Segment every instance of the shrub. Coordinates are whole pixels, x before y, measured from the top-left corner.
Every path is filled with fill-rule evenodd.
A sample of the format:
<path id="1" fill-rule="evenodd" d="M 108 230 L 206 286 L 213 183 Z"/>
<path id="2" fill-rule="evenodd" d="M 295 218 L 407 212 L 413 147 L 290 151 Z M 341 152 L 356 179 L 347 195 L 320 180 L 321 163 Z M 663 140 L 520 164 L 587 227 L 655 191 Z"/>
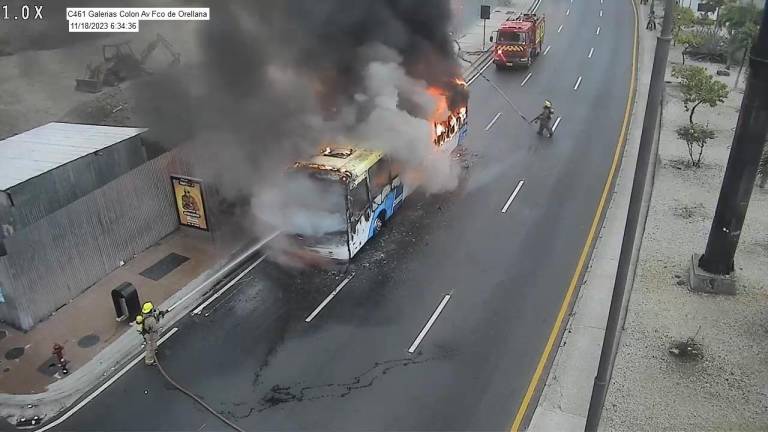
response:
<path id="1" fill-rule="evenodd" d="M 700 167 L 704 148 L 707 142 L 716 136 L 715 132 L 706 125 L 695 123 L 692 123 L 680 126 L 675 130 L 679 138 L 686 142 L 688 149 L 692 167 Z M 696 149 L 699 152 L 696 154 Z"/>

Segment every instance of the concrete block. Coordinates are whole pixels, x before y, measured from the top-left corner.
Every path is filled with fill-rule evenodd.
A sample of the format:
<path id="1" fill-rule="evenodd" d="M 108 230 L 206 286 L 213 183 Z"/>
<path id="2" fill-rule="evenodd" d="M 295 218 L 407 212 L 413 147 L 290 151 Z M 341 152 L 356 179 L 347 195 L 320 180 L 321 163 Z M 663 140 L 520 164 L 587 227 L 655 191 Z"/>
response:
<path id="1" fill-rule="evenodd" d="M 714 294 L 736 295 L 735 271 L 728 275 L 718 275 L 707 272 L 698 266 L 700 254 L 692 254 L 689 276 L 689 287 L 690 291 Z"/>

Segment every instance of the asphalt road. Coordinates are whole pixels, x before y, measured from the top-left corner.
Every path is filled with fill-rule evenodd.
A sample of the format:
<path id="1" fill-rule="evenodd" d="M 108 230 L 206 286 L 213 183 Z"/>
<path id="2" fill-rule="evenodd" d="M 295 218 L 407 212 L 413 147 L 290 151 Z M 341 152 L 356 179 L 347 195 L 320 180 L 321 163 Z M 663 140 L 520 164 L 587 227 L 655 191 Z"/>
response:
<path id="1" fill-rule="evenodd" d="M 308 324 L 305 320 L 347 275 L 317 272 L 291 273 L 264 260 L 198 316 L 183 319 L 176 326 L 179 330 L 161 346 L 161 360 L 167 372 L 245 430 L 506 430 L 511 426 L 538 363 L 584 247 L 611 166 L 627 102 L 632 61 L 633 9 L 629 0 L 546 1 L 541 7 L 548 20 L 546 43 L 550 50 L 533 66 L 524 84 L 528 71 L 497 71 L 491 67 L 484 72 L 529 116 L 534 116 L 545 98 L 551 99 L 561 120 L 552 141 L 537 136 L 482 77 L 471 84 L 469 151 L 471 164 L 461 189 L 448 195 L 410 198 L 381 235 L 364 248 L 352 267 L 354 276 Z M 156 369 L 138 365 L 56 429 L 84 431 L 133 430 L 227 430 L 222 423 L 165 382 Z M 448 300 L 413 354 L 407 351 L 448 293 Z M 520 182 L 524 182 L 505 213 L 501 211 Z"/>

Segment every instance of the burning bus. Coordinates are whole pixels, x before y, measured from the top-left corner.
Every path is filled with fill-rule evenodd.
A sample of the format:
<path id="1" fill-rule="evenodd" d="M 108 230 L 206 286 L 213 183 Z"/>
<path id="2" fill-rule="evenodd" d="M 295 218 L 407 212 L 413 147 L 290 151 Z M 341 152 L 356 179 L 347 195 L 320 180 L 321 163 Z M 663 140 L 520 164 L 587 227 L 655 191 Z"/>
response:
<path id="1" fill-rule="evenodd" d="M 428 90 L 437 102 L 436 107 L 431 117 L 433 125 L 433 133 L 432 140 L 435 147 L 444 152 L 452 152 L 463 141 L 468 130 L 467 126 L 468 112 L 468 93 L 467 84 L 461 80 L 456 80 L 446 86 L 448 90 L 431 86 Z"/>
<path id="2" fill-rule="evenodd" d="M 404 200 L 418 184 L 404 180 L 408 166 L 391 155 L 361 147 L 325 147 L 319 153 L 304 161 L 296 162 L 288 174 L 289 184 L 287 194 L 296 194 L 290 200 L 300 207 L 301 220 L 283 221 L 292 228 L 285 232 L 295 245 L 294 252 L 304 257 L 314 257 L 336 261 L 347 261 L 356 255 L 367 241 L 381 231 L 385 224 L 402 205 Z M 451 152 L 464 140 L 468 130 L 468 93 L 464 82 L 457 82 L 455 87 L 458 91 L 451 94 L 434 89 L 439 94 L 436 114 L 441 114 L 432 121 L 432 143 L 436 152 Z"/>

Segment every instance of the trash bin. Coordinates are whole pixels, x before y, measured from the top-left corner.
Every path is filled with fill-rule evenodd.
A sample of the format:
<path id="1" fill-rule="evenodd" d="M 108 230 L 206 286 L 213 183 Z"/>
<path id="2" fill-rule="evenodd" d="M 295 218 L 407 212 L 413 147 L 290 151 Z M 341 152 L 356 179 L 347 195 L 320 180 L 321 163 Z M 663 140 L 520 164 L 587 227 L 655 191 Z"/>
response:
<path id="1" fill-rule="evenodd" d="M 125 282 L 111 291 L 111 293 L 117 321 L 124 321 L 133 322 L 141 310 L 141 306 L 137 290 L 131 283 Z"/>

